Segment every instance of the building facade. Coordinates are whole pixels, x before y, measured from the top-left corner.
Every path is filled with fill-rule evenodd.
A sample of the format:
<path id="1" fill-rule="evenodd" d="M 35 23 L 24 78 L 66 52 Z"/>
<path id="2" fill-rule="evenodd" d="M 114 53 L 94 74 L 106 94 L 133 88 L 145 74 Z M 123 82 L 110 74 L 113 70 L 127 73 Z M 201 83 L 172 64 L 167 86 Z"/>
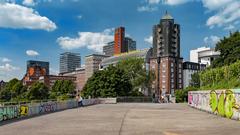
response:
<path id="1" fill-rule="evenodd" d="M 207 67 L 205 66 L 207 65 L 198 63 L 190 62 L 184 62 L 183 65 L 183 79 L 184 77 L 183 87 L 185 88 L 191 85 L 192 77 L 193 74 L 203 70 Z"/>
<path id="2" fill-rule="evenodd" d="M 103 51 L 104 55 L 111 56 L 115 55 L 114 54 L 114 48 L 115 42 L 113 41 L 106 44 L 108 45 L 104 46 L 103 47 Z"/>
<path id="3" fill-rule="evenodd" d="M 215 49 L 208 47 L 201 47 L 190 51 L 190 62 L 192 62 L 204 64 L 207 66 L 210 66 L 213 60 L 214 60 L 220 56 L 220 52 L 216 51 L 215 50 Z"/>
<path id="4" fill-rule="evenodd" d="M 6 84 L 2 79 L 0 82 L 0 89 L 1 91 Z"/>
<path id="5" fill-rule="evenodd" d="M 137 50 L 136 49 L 136 41 L 135 41 L 132 39 L 128 37 L 126 37 L 124 43 L 123 52 L 129 52 Z"/>
<path id="6" fill-rule="evenodd" d="M 180 25 L 175 23 L 173 18 L 167 13 L 161 19 L 159 24 L 155 25 L 153 28 L 153 56 L 150 61 L 150 70 L 153 70 L 155 73 L 156 79 L 153 84 L 152 87 L 154 90 L 157 97 L 168 95 L 174 95 L 175 90 L 178 90 L 183 88 L 183 79 L 182 66 L 183 58 L 180 57 Z"/>
<path id="7" fill-rule="evenodd" d="M 64 76 L 71 76 L 76 77 L 75 83 L 76 85 L 76 89 L 77 93 L 80 93 L 82 90 L 86 82 L 85 75 L 86 77 L 85 72 L 85 68 L 77 68 L 75 71 L 71 72 L 62 73 L 59 75 Z"/>
<path id="8" fill-rule="evenodd" d="M 39 77 L 39 80 L 38 81 L 43 83 L 50 88 L 53 86 L 56 81 L 61 80 L 68 80 L 74 82 L 76 82 L 76 77 L 72 76 L 68 76 L 54 75 L 49 75 L 47 76 L 43 76 Z"/>
<path id="9" fill-rule="evenodd" d="M 120 27 L 115 29 L 114 40 L 114 55 L 119 55 L 119 54 L 128 52 L 136 50 L 136 41 L 135 41 L 132 39 L 128 37 L 125 37 L 125 29 L 124 27 Z"/>
<path id="10" fill-rule="evenodd" d="M 23 84 L 28 86 L 39 80 L 39 77 L 42 76 L 48 76 L 49 74 L 49 62 L 39 61 L 35 61 L 29 60 L 31 61 L 27 61 L 27 70 L 25 75 L 23 79 Z"/>
<path id="11" fill-rule="evenodd" d="M 69 72 L 75 71 L 76 68 L 80 68 L 81 66 L 81 58 L 79 53 L 76 53 L 66 52 L 61 54 L 60 55 L 60 73 Z"/>
<path id="12" fill-rule="evenodd" d="M 125 28 L 124 27 L 120 27 L 115 29 L 114 39 L 115 43 L 114 48 L 114 54 L 119 54 L 123 52 L 125 50 L 123 50 L 125 35 Z"/>
<path id="13" fill-rule="evenodd" d="M 87 81 L 94 73 L 95 72 L 99 70 L 100 62 L 101 64 L 102 60 L 108 57 L 109 57 L 109 56 L 97 54 L 90 54 L 92 55 L 85 56 L 85 80 Z"/>

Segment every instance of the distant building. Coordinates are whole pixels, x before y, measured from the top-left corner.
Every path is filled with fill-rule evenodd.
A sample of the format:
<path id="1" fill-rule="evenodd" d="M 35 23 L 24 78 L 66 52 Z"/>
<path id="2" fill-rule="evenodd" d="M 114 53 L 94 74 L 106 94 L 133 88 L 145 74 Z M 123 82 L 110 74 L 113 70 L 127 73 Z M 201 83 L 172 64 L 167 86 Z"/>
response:
<path id="1" fill-rule="evenodd" d="M 190 62 L 184 62 L 183 65 L 183 79 L 184 77 L 183 87 L 185 88 L 189 86 L 190 86 L 192 78 L 192 76 L 193 74 L 203 70 L 207 67 L 205 66 L 207 65 L 198 63 Z"/>
<path id="2" fill-rule="evenodd" d="M 69 72 L 75 71 L 76 68 L 80 68 L 81 66 L 81 58 L 79 53 L 76 53 L 66 52 L 61 54 L 60 55 L 60 73 Z"/>
<path id="3" fill-rule="evenodd" d="M 41 61 L 30 60 L 28 61 L 27 62 L 27 72 L 30 71 L 34 71 L 33 68 L 33 67 L 37 67 L 37 66 L 41 67 L 44 71 L 44 74 L 49 75 L 49 62 Z"/>
<path id="4" fill-rule="evenodd" d="M 27 61 L 27 70 L 25 75 L 23 79 L 23 84 L 28 86 L 39 80 L 39 77 L 42 76 L 48 76 L 49 74 L 49 62 L 40 61 L 36 61 L 30 60 L 31 61 Z"/>
<path id="5" fill-rule="evenodd" d="M 125 37 L 125 29 L 124 27 L 120 27 L 115 29 L 114 40 L 114 55 L 118 55 L 119 54 L 128 52 L 136 50 L 136 41 L 135 41 L 132 39 L 128 37 Z M 110 56 L 112 56 L 111 54 Z"/>
<path id="6" fill-rule="evenodd" d="M 125 28 L 124 27 L 120 27 L 115 29 L 114 39 L 115 43 L 114 48 L 114 54 L 119 54 L 125 51 L 123 49 L 124 44 L 125 34 Z"/>
<path id="7" fill-rule="evenodd" d="M 57 80 L 68 80 L 73 82 L 74 84 L 76 80 L 76 77 L 72 76 L 65 76 L 53 75 L 49 75 L 47 76 L 43 76 L 39 77 L 39 80 L 38 81 L 43 83 L 47 86 L 51 88 Z"/>
<path id="8" fill-rule="evenodd" d="M 198 48 L 190 51 L 190 62 L 192 62 L 204 64 L 208 66 L 210 66 L 213 60 L 214 60 L 220 56 L 220 52 L 216 51 L 212 48 L 208 47 L 200 47 L 202 48 Z"/>
<path id="9" fill-rule="evenodd" d="M 72 72 L 61 73 L 60 75 L 65 76 L 71 76 L 76 77 L 76 80 L 75 81 L 77 93 L 80 93 L 82 90 L 86 82 L 85 75 L 85 68 L 79 68 L 74 71 Z"/>
<path id="10" fill-rule="evenodd" d="M 2 79 L 0 82 L 0 91 L 6 84 Z"/>
<path id="11" fill-rule="evenodd" d="M 106 44 L 108 45 L 104 46 L 103 47 L 103 51 L 104 55 L 111 56 L 115 55 L 114 54 L 114 46 L 115 42 L 113 41 Z"/>
<path id="12" fill-rule="evenodd" d="M 183 59 L 183 58 L 180 57 L 180 25 L 175 23 L 173 17 L 166 13 L 161 19 L 159 24 L 155 25 L 153 28 L 153 56 L 150 61 L 150 69 L 155 72 L 156 78 L 156 79 L 153 84 L 152 88 L 153 88 L 155 92 L 155 95 L 158 99 L 160 96 L 164 96 L 169 94 L 174 95 L 175 90 L 178 90 L 183 88 L 182 63 Z"/>
<path id="13" fill-rule="evenodd" d="M 132 39 L 128 37 L 126 37 L 125 39 L 124 46 L 124 50 L 123 48 L 124 51 L 122 52 L 129 52 L 137 50 L 136 49 L 136 41 L 135 41 Z"/>
<path id="14" fill-rule="evenodd" d="M 146 68 L 149 69 L 149 65 L 150 61 L 149 61 L 152 54 L 152 49 L 142 49 L 144 50 L 139 50 L 126 53 L 122 53 L 122 54 L 110 57 L 103 59 L 100 65 L 100 68 L 105 69 L 103 68 L 107 68 L 110 65 L 116 65 L 119 61 L 124 60 L 131 58 L 143 58 L 145 60 Z"/>
<path id="15" fill-rule="evenodd" d="M 86 82 L 93 74 L 93 73 L 99 70 L 99 66 L 103 59 L 108 58 L 106 57 L 110 57 L 109 56 L 98 54 L 90 54 L 92 55 L 85 56 L 85 76 Z"/>

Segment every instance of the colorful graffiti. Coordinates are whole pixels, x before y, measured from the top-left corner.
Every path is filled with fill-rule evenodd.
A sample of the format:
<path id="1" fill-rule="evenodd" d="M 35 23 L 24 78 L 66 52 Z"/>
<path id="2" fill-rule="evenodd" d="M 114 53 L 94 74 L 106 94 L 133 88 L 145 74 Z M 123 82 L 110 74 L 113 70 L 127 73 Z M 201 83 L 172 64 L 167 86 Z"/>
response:
<path id="1" fill-rule="evenodd" d="M 210 93 L 210 104 L 209 104 L 212 110 L 212 112 L 217 112 L 219 115 L 224 116 L 228 118 L 231 118 L 233 116 L 234 110 L 234 109 L 239 110 L 240 107 L 236 102 L 235 96 L 232 90 L 227 90 L 226 89 L 225 94 L 223 90 L 218 98 L 218 96 L 215 90 L 212 90 Z"/>
<path id="2" fill-rule="evenodd" d="M 52 112 L 57 110 L 57 103 L 55 102 L 51 102 L 53 103 L 48 103 L 40 104 L 39 109 L 39 113 L 45 113 Z"/>
<path id="3" fill-rule="evenodd" d="M 190 91 L 188 94 L 188 104 L 193 107 L 198 109 L 210 112 L 225 117 L 232 119 L 236 119 L 240 120 L 240 90 L 233 90 L 227 89 L 229 90 L 221 90 L 201 91 Z"/>
<path id="4" fill-rule="evenodd" d="M 69 101 L 50 102 L 42 103 L 30 104 L 22 105 L 8 106 L 4 107 L 0 107 L 0 122 L 3 121 L 12 119 L 17 118 L 31 116 L 52 112 L 54 112 L 60 110 L 68 109 L 78 107 L 78 102 L 75 100 L 67 100 Z M 98 99 L 85 99 L 82 101 L 86 104 L 84 105 L 92 105 L 100 103 L 100 100 Z"/>
<path id="5" fill-rule="evenodd" d="M 27 116 L 29 111 L 29 107 L 26 105 L 21 105 L 19 108 L 19 115 L 23 116 Z"/>
<path id="6" fill-rule="evenodd" d="M 1 107 L 0 110 L 0 121 L 3 121 L 15 118 L 19 117 L 18 116 L 18 110 L 17 106 L 11 106 L 7 107 Z"/>

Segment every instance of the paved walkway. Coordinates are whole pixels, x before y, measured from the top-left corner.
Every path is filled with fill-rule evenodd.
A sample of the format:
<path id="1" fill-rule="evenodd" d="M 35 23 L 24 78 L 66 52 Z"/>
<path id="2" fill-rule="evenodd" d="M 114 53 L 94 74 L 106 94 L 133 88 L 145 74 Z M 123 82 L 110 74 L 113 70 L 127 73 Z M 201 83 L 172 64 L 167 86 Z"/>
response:
<path id="1" fill-rule="evenodd" d="M 75 109 L 67 110 L 37 117 L 7 124 L 0 127 L 0 135 L 240 135 L 240 122 L 224 118 L 196 110 L 189 107 L 185 104 L 155 104 L 114 104 L 104 105 L 104 104 Z"/>

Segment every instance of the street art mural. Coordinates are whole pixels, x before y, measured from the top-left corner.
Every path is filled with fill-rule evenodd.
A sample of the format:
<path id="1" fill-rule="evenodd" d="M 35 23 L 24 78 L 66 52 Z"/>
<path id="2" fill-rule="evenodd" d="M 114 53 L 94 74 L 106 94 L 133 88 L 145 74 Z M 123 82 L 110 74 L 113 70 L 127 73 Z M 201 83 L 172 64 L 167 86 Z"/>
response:
<path id="1" fill-rule="evenodd" d="M 69 101 L 48 102 L 40 103 L 28 104 L 20 105 L 8 106 L 0 107 L 0 122 L 12 119 L 18 118 L 31 116 L 48 113 L 66 109 L 74 108 L 78 107 L 78 102 L 75 100 L 67 100 Z M 97 99 L 84 99 L 83 102 L 85 106 L 90 105 L 99 104 L 101 100 Z"/>
<path id="2" fill-rule="evenodd" d="M 222 90 L 202 91 L 190 91 L 188 94 L 188 104 L 193 107 L 198 109 L 210 112 L 227 118 L 232 119 L 240 120 L 240 91 L 238 90 L 226 89 L 228 90 Z"/>
<path id="3" fill-rule="evenodd" d="M 17 106 L 11 106 L 7 107 L 0 107 L 0 121 L 3 121 L 13 119 L 18 117 L 18 110 Z"/>
<path id="4" fill-rule="evenodd" d="M 39 107 L 39 113 L 45 113 L 52 112 L 57 110 L 57 103 L 55 102 L 51 102 L 49 103 L 42 103 L 44 104 L 41 103 Z"/>
<path id="5" fill-rule="evenodd" d="M 21 105 L 19 108 L 19 115 L 23 116 L 27 116 L 29 111 L 29 107 L 26 105 Z"/>

